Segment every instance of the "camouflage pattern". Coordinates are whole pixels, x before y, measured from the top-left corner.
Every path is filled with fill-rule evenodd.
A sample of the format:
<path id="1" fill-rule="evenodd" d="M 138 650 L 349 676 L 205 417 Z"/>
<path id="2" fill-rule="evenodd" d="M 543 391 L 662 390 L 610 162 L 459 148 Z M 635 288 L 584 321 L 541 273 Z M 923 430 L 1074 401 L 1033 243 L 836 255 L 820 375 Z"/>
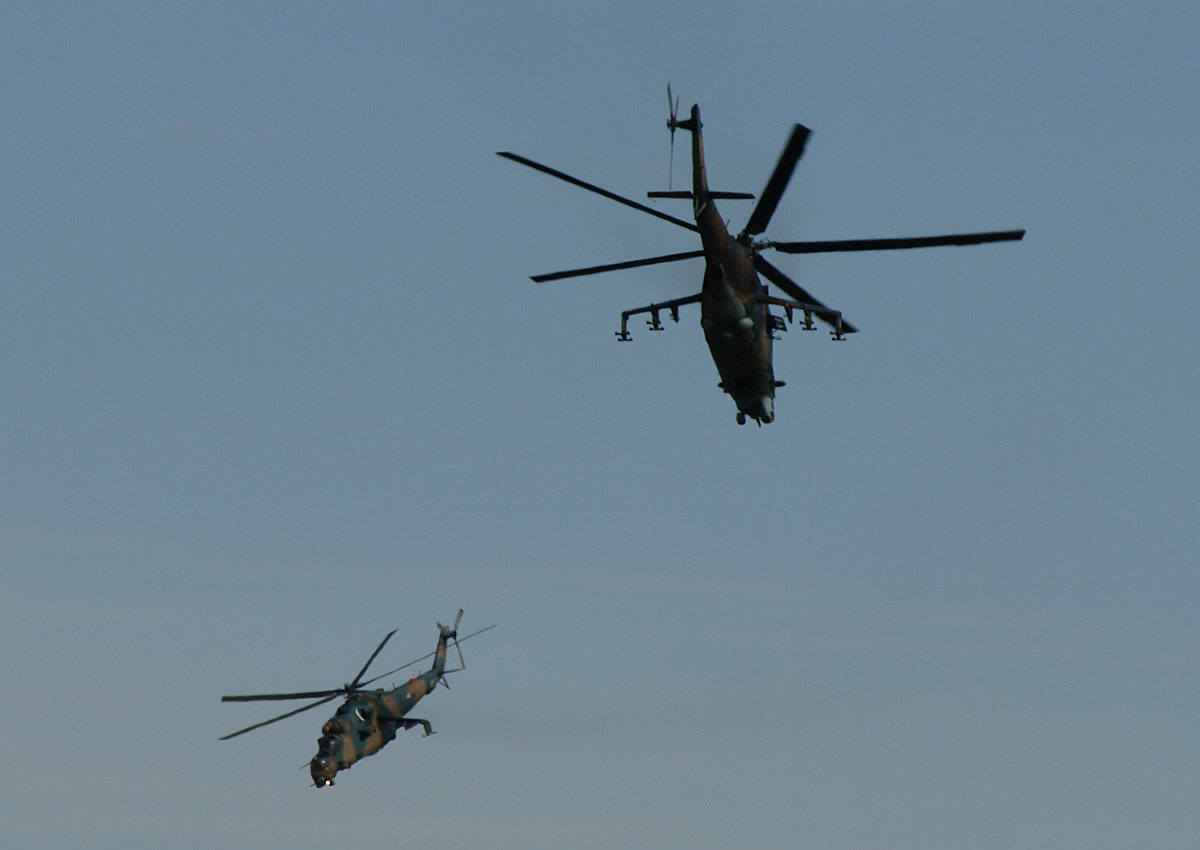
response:
<path id="1" fill-rule="evenodd" d="M 699 234 L 704 249 L 560 271 L 531 277 L 536 283 L 703 257 L 706 265 L 701 293 L 623 311 L 617 338 L 624 342 L 631 339 L 628 329 L 629 316 L 648 313 L 650 330 L 664 330 L 659 316 L 664 309 L 678 323 L 680 306 L 696 303 L 701 304 L 701 323 L 709 349 L 721 378 L 719 387 L 732 396 L 738 408 L 737 421 L 744 425 L 748 417 L 761 424 L 773 422 L 775 389 L 784 383 L 775 380 L 772 361 L 773 332 L 786 330 L 796 311 L 803 313 L 803 330 L 815 330 L 814 318 L 830 326 L 833 339 L 841 340 L 858 330 L 837 311 L 826 306 L 763 257 L 761 250 L 769 249 L 788 254 L 891 250 L 949 245 L 971 245 L 1023 239 L 1025 229 L 912 237 L 818 241 L 779 241 L 755 238 L 765 231 L 803 153 L 810 131 L 801 124 L 795 124 L 775 167 L 742 231 L 734 238 L 716 209 L 714 198 L 753 198 L 741 192 L 714 192 L 708 188 L 699 107 L 693 104 L 688 119 L 677 119 L 678 98 L 673 98 L 668 84 L 667 91 L 672 148 L 676 128 L 692 133 L 693 191 L 650 192 L 649 197 L 692 197 L 695 225 L 516 154 L 502 151 L 498 155 Z M 789 298 L 770 295 L 758 275 L 772 283 Z M 783 307 L 784 317 L 771 313 L 770 306 Z"/>
<path id="2" fill-rule="evenodd" d="M 777 326 L 761 296 L 767 294 L 755 270 L 753 250 L 749 245 L 731 236 L 710 194 L 707 181 L 699 108 L 694 105 L 689 118 L 677 125 L 691 132 L 693 168 L 693 212 L 703 245 L 706 265 L 701 296 L 701 323 L 709 349 L 720 376 L 720 388 L 732 396 L 739 411 L 739 422 L 746 416 L 762 424 L 772 422 L 776 383 L 773 370 L 772 332 Z"/>
<path id="3" fill-rule="evenodd" d="M 432 667 L 427 672 L 411 678 L 403 685 L 391 690 L 379 689 L 354 691 L 322 727 L 322 736 L 317 740 L 318 752 L 310 762 L 310 773 L 316 788 L 332 786 L 337 773 L 350 767 L 359 760 L 376 753 L 394 739 L 398 730 L 421 726 L 426 736 L 434 733 L 427 720 L 406 717 L 407 713 L 426 695 L 434 690 L 445 672 L 447 639 L 455 636 L 455 630 L 440 626 L 440 633 Z"/>
<path id="4" fill-rule="evenodd" d="M 451 627 L 438 624 L 439 635 L 435 650 L 393 670 L 364 680 L 370 666 L 397 630 L 389 632 L 350 682 L 336 688 L 312 691 L 226 695 L 221 698 L 222 702 L 242 702 L 316 700 L 300 707 L 243 728 L 224 736 L 219 740 L 228 740 L 324 705 L 340 697 L 345 701 L 323 726 L 317 753 L 310 761 L 310 774 L 316 788 L 331 786 L 338 771 L 347 769 L 361 759 L 376 753 L 395 737 L 399 730 L 421 727 L 427 736 L 434 733 L 429 721 L 407 716 L 416 704 L 445 680 L 445 674 L 465 669 L 460 643 L 494 628 L 495 623 L 460 638 L 457 630 L 464 613 L 460 608 Z M 432 656 L 434 660 L 429 670 L 392 689 L 366 687 L 425 660 Z M 446 669 L 447 647 L 452 640 L 458 654 L 460 666 L 451 670 Z"/>
<path id="5" fill-rule="evenodd" d="M 695 224 L 665 214 L 507 151 L 500 155 L 671 222 L 700 234 L 703 250 L 533 277 L 535 282 L 704 256 L 706 264 L 701 293 L 622 312 L 618 340 L 629 341 L 628 317 L 648 312 L 650 330 L 663 330 L 659 312 L 667 310 L 674 321 L 679 322 L 679 306 L 696 303 L 701 304 L 701 323 L 709 349 L 721 379 L 719 386 L 735 400 L 740 425 L 751 418 L 760 424 L 773 422 L 775 389 L 783 384 L 775 380 L 772 362 L 774 331 L 787 329 L 783 318 L 772 314 L 768 305 L 782 306 L 789 322 L 795 310 L 803 311 L 805 328 L 811 331 L 813 315 L 833 325 L 835 339 L 854 329 L 841 321 L 840 313 L 828 309 L 760 257 L 753 236 L 761 231 L 770 217 L 804 145 L 808 131 L 798 124 L 746 230 L 736 237 L 731 236 L 714 203 L 714 197 L 753 197 L 743 193 L 713 192 L 708 188 L 699 107 L 693 104 L 689 119 L 676 120 L 673 103 L 668 128 L 689 130 L 692 140 L 693 180 L 692 199 Z M 758 276 L 761 272 L 797 300 L 769 296 Z M 675 197 L 688 194 L 668 192 L 658 196 Z"/>

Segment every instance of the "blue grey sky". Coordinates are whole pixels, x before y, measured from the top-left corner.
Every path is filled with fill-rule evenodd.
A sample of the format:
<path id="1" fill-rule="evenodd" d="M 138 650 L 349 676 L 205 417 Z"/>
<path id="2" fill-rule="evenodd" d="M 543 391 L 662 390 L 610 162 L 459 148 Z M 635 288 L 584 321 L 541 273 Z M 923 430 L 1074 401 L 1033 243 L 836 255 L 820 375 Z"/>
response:
<path id="1" fill-rule="evenodd" d="M 1200 842 L 1197 432 L 1200 9 L 1185 2 L 615 3 L 590 9 L 563 4 L 6 3 L 0 11 L 0 228 L 0 685 L 8 731 L 0 789 L 0 843 L 13 848 L 319 848 L 350 844 L 507 848 L 1194 848 Z M 692 310 L 666 332 L 613 341 L 621 310 L 698 290 L 699 260 L 535 287 L 528 274 L 697 248 L 692 235 L 493 156 L 511 149 L 635 198 L 668 182 L 665 84 L 702 108 L 712 185 L 758 193 L 794 121 L 814 131 L 769 232 L 776 239 L 834 239 L 1028 227 L 1024 243 L 957 249 L 780 258 L 778 264 L 862 330 L 844 345 L 793 330 L 776 345 L 777 422 L 738 428 Z M 220 705 L 221 693 L 331 687 L 350 679 L 383 634 L 398 626 L 380 669 L 425 653 L 459 606 L 467 629 L 502 624 L 464 647 L 470 668 L 419 706 L 439 735 L 407 734 L 318 793 L 306 781 L 324 709 L 223 744 L 218 736 L 270 715 L 271 707 Z M 687 145 L 676 144 L 674 182 L 687 183 Z M 750 206 L 726 201 L 721 212 L 739 228 Z"/>

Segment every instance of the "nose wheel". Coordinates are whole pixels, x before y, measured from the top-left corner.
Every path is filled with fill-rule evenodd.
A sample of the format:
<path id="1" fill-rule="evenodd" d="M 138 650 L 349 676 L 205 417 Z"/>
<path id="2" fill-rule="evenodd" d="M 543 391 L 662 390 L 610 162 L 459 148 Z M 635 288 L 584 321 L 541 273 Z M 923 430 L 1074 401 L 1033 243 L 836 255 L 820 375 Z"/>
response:
<path id="1" fill-rule="evenodd" d="M 746 417 L 745 412 L 739 411 L 736 416 L 736 420 L 739 425 L 744 425 L 746 422 Z"/>

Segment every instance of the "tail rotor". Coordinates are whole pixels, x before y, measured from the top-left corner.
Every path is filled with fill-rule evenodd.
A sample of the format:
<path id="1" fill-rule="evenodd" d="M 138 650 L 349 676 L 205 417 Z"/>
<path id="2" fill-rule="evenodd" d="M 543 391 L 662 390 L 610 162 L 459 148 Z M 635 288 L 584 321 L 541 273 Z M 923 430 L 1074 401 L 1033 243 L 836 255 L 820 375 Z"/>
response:
<path id="1" fill-rule="evenodd" d="M 465 662 L 458 639 L 457 630 L 464 613 L 463 609 L 459 609 L 455 619 L 453 625 L 449 627 L 445 626 L 439 622 L 438 624 L 442 637 L 448 640 L 452 640 L 460 661 L 460 666 L 458 670 L 465 669 Z M 444 671 L 438 682 L 449 689 L 449 684 L 445 677 L 445 672 L 458 672 L 455 670 L 450 671 Z"/>
<path id="2" fill-rule="evenodd" d="M 670 84 L 668 82 L 667 89 L 669 116 L 667 123 L 668 128 L 670 132 L 670 155 L 669 188 L 672 189 L 673 173 L 673 159 L 674 139 L 675 131 L 679 124 L 677 120 L 677 113 L 679 105 L 679 97 L 675 96 L 672 100 L 672 93 Z"/>

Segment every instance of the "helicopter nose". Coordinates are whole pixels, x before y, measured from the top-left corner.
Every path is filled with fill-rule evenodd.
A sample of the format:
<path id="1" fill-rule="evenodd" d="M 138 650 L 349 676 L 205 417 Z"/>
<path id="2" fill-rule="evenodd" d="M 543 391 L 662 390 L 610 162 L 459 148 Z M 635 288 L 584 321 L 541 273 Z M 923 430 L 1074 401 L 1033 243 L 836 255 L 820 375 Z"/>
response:
<path id="1" fill-rule="evenodd" d="M 769 395 L 756 397 L 744 397 L 738 400 L 739 411 L 743 412 L 745 416 L 754 419 L 760 424 L 773 422 L 773 400 Z"/>
<path id="2" fill-rule="evenodd" d="M 333 785 L 333 778 L 337 771 L 331 764 L 328 756 L 319 752 L 310 762 L 310 774 L 316 787 L 326 787 Z"/>

